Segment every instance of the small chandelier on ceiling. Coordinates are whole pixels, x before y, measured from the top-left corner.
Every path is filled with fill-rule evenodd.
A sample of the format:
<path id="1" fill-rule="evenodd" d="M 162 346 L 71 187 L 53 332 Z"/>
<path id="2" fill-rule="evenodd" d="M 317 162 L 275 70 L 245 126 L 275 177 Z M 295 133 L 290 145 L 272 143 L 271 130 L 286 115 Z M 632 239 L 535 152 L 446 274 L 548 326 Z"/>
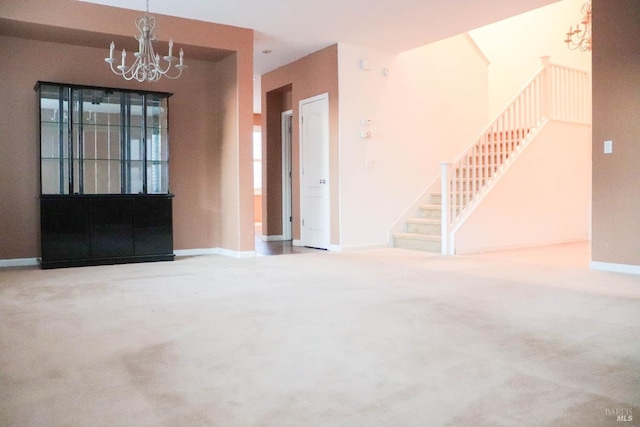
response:
<path id="1" fill-rule="evenodd" d="M 105 62 L 109 63 L 113 72 L 122 76 L 126 80 L 130 80 L 134 79 L 140 82 L 146 81 L 155 82 L 164 76 L 170 79 L 177 79 L 187 67 L 183 61 L 184 54 L 182 49 L 180 49 L 179 56 L 179 64 L 172 65 L 178 58 L 172 55 L 173 51 L 173 40 L 169 40 L 169 48 L 168 55 L 161 58 L 167 62 L 163 67 L 160 62 L 160 55 L 154 52 L 152 43 L 157 37 L 154 31 L 156 23 L 155 17 L 149 15 L 149 1 L 146 1 L 146 12 L 144 16 L 136 21 L 136 26 L 141 33 L 135 37 L 138 42 L 138 51 L 133 54 L 136 59 L 130 67 L 125 64 L 126 56 L 127 55 L 125 49 L 122 50 L 121 61 L 121 65 L 114 66 L 116 60 L 114 57 L 115 43 L 111 41 L 109 57 L 105 58 Z"/>
<path id="2" fill-rule="evenodd" d="M 592 17 L 591 0 L 589 0 L 582 6 L 581 11 L 583 15 L 583 18 L 580 24 L 577 24 L 575 30 L 571 27 L 564 41 L 568 46 L 572 50 L 578 49 L 583 52 L 590 51 L 592 50 L 592 41 L 591 37 L 592 23 Z"/>

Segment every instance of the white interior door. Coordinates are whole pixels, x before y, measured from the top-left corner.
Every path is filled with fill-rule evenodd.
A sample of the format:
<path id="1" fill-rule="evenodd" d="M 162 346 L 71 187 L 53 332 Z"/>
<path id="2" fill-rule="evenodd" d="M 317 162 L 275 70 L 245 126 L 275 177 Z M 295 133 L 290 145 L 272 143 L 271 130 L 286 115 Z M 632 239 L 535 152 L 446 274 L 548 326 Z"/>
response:
<path id="1" fill-rule="evenodd" d="M 292 155 L 292 127 L 293 111 L 289 110 L 282 113 L 282 203 L 282 232 L 283 240 L 292 240 Z"/>
<path id="2" fill-rule="evenodd" d="M 300 191 L 301 217 L 301 242 L 303 246 L 328 249 L 330 244 L 330 202 L 329 179 L 329 111 L 328 94 L 324 94 L 300 101 L 300 127 L 301 187 Z"/>

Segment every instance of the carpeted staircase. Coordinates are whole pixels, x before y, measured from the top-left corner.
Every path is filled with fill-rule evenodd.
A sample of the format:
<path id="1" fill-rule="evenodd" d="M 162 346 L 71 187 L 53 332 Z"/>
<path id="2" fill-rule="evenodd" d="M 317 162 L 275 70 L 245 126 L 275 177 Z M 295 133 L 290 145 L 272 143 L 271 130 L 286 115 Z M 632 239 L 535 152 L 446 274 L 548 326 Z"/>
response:
<path id="1" fill-rule="evenodd" d="M 525 137 L 529 135 L 530 129 L 525 130 L 519 130 L 488 133 L 482 144 L 477 144 L 474 151 L 470 154 L 471 157 L 466 163 L 455 168 L 453 172 L 455 176 L 456 193 L 456 216 L 464 209 L 489 182 L 492 177 L 516 150 L 520 148 Z M 429 203 L 418 207 L 416 217 L 406 220 L 406 232 L 393 234 L 395 248 L 399 248 L 441 253 L 442 249 L 442 200 L 441 193 L 430 193 Z"/>
<path id="2" fill-rule="evenodd" d="M 441 232 L 442 228 L 441 219 L 441 193 L 431 193 L 429 203 L 418 207 L 417 213 L 417 217 L 407 220 L 407 231 L 404 233 L 398 233 L 393 235 L 394 241 L 394 247 L 398 248 L 441 253 Z"/>

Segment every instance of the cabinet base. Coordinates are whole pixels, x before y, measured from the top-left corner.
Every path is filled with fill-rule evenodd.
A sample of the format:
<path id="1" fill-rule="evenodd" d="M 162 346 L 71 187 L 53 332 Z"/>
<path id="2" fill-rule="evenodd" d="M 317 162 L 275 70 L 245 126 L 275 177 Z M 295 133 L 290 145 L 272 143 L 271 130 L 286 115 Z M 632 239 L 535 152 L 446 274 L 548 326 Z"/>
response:
<path id="1" fill-rule="evenodd" d="M 132 263 L 164 261 L 174 261 L 175 255 L 173 254 L 161 254 L 163 255 L 141 256 L 124 257 L 102 258 L 81 259 L 73 260 L 41 261 L 39 266 L 43 269 L 47 269 L 71 267 L 93 266 Z"/>

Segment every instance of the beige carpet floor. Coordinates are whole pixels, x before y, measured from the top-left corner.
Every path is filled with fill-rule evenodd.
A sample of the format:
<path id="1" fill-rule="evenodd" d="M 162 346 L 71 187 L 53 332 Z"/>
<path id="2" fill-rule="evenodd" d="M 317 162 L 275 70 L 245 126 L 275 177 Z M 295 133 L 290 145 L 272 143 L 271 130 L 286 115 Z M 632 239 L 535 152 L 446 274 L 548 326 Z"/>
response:
<path id="1" fill-rule="evenodd" d="M 339 253 L 317 253 L 236 259 L 217 256 L 184 258 L 171 262 L 52 270 L 26 269 L 0 269 L 0 425 L 7 426 L 578 426 L 639 425 L 640 415 L 640 277 L 588 270 L 589 245 L 581 244 L 469 256 L 446 257 L 394 249 Z M 616 421 L 615 410 L 627 410 L 632 422 Z"/>

